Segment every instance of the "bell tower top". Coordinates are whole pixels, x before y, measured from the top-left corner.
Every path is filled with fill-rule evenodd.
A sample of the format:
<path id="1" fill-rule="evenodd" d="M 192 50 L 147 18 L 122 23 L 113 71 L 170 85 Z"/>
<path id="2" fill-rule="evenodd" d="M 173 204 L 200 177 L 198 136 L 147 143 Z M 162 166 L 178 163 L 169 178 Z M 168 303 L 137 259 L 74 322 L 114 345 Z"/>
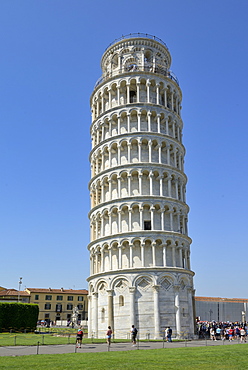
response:
<path id="1" fill-rule="evenodd" d="M 166 44 L 160 39 L 152 35 L 140 33 L 133 33 L 115 40 L 106 49 L 102 57 L 101 62 L 102 76 L 97 82 L 95 87 L 104 81 L 114 77 L 132 72 L 138 72 L 142 74 L 156 73 L 167 77 L 171 79 L 179 85 L 178 81 L 174 74 L 170 71 L 171 61 L 171 56 Z"/>

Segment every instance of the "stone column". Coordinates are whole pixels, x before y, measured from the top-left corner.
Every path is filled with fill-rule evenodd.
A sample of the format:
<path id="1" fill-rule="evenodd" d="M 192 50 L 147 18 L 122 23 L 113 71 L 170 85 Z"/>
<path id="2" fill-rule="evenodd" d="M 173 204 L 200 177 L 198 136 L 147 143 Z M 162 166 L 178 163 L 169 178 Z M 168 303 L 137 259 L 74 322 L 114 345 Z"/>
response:
<path id="1" fill-rule="evenodd" d="M 142 173 L 140 173 L 138 174 L 139 186 L 139 195 L 142 195 Z"/>
<path id="2" fill-rule="evenodd" d="M 155 207 L 152 206 L 150 209 L 151 217 L 151 230 L 155 230 L 154 219 L 154 213 Z"/>
<path id="3" fill-rule="evenodd" d="M 120 87 L 121 86 L 117 85 L 117 101 L 118 107 L 120 104 Z"/>
<path id="4" fill-rule="evenodd" d="M 165 209 L 161 208 L 161 230 L 164 231 L 164 210 Z"/>
<path id="5" fill-rule="evenodd" d="M 172 261 L 173 267 L 176 267 L 176 257 L 175 253 L 176 245 L 175 244 L 171 244 L 172 250 Z"/>
<path id="6" fill-rule="evenodd" d="M 193 296 L 192 298 L 193 289 L 189 287 L 187 290 L 188 296 L 188 304 L 189 320 L 190 332 L 189 334 L 193 336 L 194 334 L 194 327 L 195 323 L 194 318 L 195 317 L 193 311 Z"/>
<path id="7" fill-rule="evenodd" d="M 166 108 L 167 106 L 167 90 L 165 87 L 164 92 L 164 102 Z"/>
<path id="8" fill-rule="evenodd" d="M 143 207 L 140 207 L 139 211 L 140 213 L 140 230 L 143 230 Z"/>
<path id="9" fill-rule="evenodd" d="M 102 248 L 101 251 L 101 272 L 104 272 L 104 248 Z"/>
<path id="10" fill-rule="evenodd" d="M 109 182 L 109 200 L 112 200 L 112 181 L 110 177 Z"/>
<path id="11" fill-rule="evenodd" d="M 140 101 L 140 82 L 137 82 L 137 103 L 141 102 Z"/>
<path id="12" fill-rule="evenodd" d="M 167 165 L 171 166 L 170 165 L 170 145 L 168 144 L 166 148 L 167 150 Z"/>
<path id="13" fill-rule="evenodd" d="M 128 210 L 129 214 L 128 229 L 128 231 L 132 231 L 132 210 L 130 207 Z"/>
<path id="14" fill-rule="evenodd" d="M 149 154 L 149 158 L 148 160 L 151 164 L 152 160 L 152 142 L 153 141 L 149 140 L 148 144 Z"/>
<path id="15" fill-rule="evenodd" d="M 142 153 L 141 152 L 142 144 L 139 140 L 138 145 L 138 159 L 139 163 L 142 162 Z"/>
<path id="16" fill-rule="evenodd" d="M 152 197 L 153 193 L 153 181 L 154 173 L 153 175 L 152 171 L 150 171 L 149 176 L 150 190 L 150 194 Z"/>
<path id="17" fill-rule="evenodd" d="M 165 244 L 161 247 L 163 247 L 163 267 L 166 267 L 167 265 L 166 253 L 166 249 L 167 245 Z"/>
<path id="18" fill-rule="evenodd" d="M 171 197 L 171 183 L 172 177 L 170 176 L 168 176 L 168 197 Z"/>
<path id="19" fill-rule="evenodd" d="M 117 190 L 118 198 L 121 198 L 121 176 L 117 176 Z"/>
<path id="20" fill-rule="evenodd" d="M 131 174 L 127 175 L 128 183 L 128 196 L 131 196 L 131 175 L 129 175 Z"/>
<path id="21" fill-rule="evenodd" d="M 141 112 L 139 112 L 137 113 L 138 125 L 138 132 L 142 131 L 141 130 Z"/>
<path id="22" fill-rule="evenodd" d="M 119 136 L 121 133 L 120 121 L 120 117 L 118 114 L 117 119 L 117 124 L 118 130 L 117 128 L 118 134 Z"/>
<path id="23" fill-rule="evenodd" d="M 130 162 L 131 164 L 131 144 L 129 143 L 127 144 L 128 150 L 128 160 L 127 158 L 129 164 Z"/>
<path id="24" fill-rule="evenodd" d="M 163 194 L 163 176 L 159 176 L 160 188 L 160 195 L 162 198 Z"/>
<path id="25" fill-rule="evenodd" d="M 165 121 L 166 123 L 166 135 L 169 135 L 169 121 L 168 123 L 169 119 L 167 117 Z"/>
<path id="26" fill-rule="evenodd" d="M 160 120 L 161 116 L 159 113 L 157 116 L 157 130 L 159 134 L 161 131 L 161 124 Z"/>
<path id="27" fill-rule="evenodd" d="M 109 95 L 108 100 L 109 98 L 109 108 L 110 110 L 112 106 L 112 102 L 111 99 L 112 101 L 111 96 L 111 89 L 108 90 Z"/>
<path id="28" fill-rule="evenodd" d="M 174 287 L 175 297 L 175 310 L 176 324 L 176 328 L 177 338 L 180 338 L 181 336 L 181 317 L 180 300 L 179 295 L 180 287 L 179 285 L 175 285 Z"/>
<path id="29" fill-rule="evenodd" d="M 144 267 L 145 265 L 145 264 L 144 257 L 145 259 L 144 252 L 144 248 L 145 246 L 142 242 L 140 246 L 141 248 L 141 266 Z"/>
<path id="30" fill-rule="evenodd" d="M 159 105 L 160 104 L 159 99 L 159 89 L 160 85 L 158 84 L 156 84 L 156 104 Z"/>
<path id="31" fill-rule="evenodd" d="M 161 144 L 158 144 L 158 150 L 159 162 L 161 165 L 162 161 L 162 153 Z"/>
<path id="32" fill-rule="evenodd" d="M 148 80 L 146 84 L 147 88 L 147 103 L 150 103 L 150 86 L 151 84 L 149 80 Z"/>
<path id="33" fill-rule="evenodd" d="M 108 295 L 108 326 L 111 326 L 112 331 L 114 331 L 114 323 L 113 306 L 113 291 L 112 289 L 108 289 L 107 291 Z"/>
<path id="34" fill-rule="evenodd" d="M 132 268 L 133 266 L 133 252 L 132 248 L 133 250 L 133 245 L 129 244 L 130 259 L 129 260 L 129 267 Z"/>
<path id="35" fill-rule="evenodd" d="M 183 267 L 183 262 L 182 251 L 182 247 L 180 247 L 179 250 L 179 267 Z"/>
<path id="36" fill-rule="evenodd" d="M 121 145 L 119 144 L 117 144 L 117 158 L 118 164 L 120 167 L 121 163 Z"/>
<path id="37" fill-rule="evenodd" d="M 130 102 L 130 84 L 126 84 L 127 92 L 127 104 L 131 103 Z"/>
<path id="38" fill-rule="evenodd" d="M 109 252 L 109 270 L 112 270 L 112 248 L 110 247 L 108 248 Z"/>
<path id="39" fill-rule="evenodd" d="M 154 334 L 155 334 L 154 339 L 156 339 L 160 338 L 160 320 L 159 303 L 159 290 L 160 286 L 159 285 L 155 285 L 153 286 L 154 298 Z"/>
<path id="40" fill-rule="evenodd" d="M 108 215 L 109 215 L 109 230 L 111 236 L 112 234 L 112 212 L 110 211 Z"/>
<path id="41" fill-rule="evenodd" d="M 118 210 L 118 232 L 121 233 L 122 232 L 121 217 L 121 210 Z"/>
<path id="42" fill-rule="evenodd" d="M 152 245 L 152 264 L 154 268 L 156 265 L 156 243 L 153 242 Z"/>
<path id="43" fill-rule="evenodd" d="M 118 246 L 118 269 L 121 269 L 122 267 L 122 248 L 119 244 Z"/>
<path id="44" fill-rule="evenodd" d="M 92 314 L 91 316 L 92 306 L 91 308 L 92 304 L 92 296 L 90 295 L 88 295 L 88 336 L 90 337 L 92 334 Z"/>
<path id="45" fill-rule="evenodd" d="M 130 113 L 127 113 L 127 130 L 129 134 L 130 132 Z"/>
<path id="46" fill-rule="evenodd" d="M 98 293 L 93 293 L 93 300 L 94 298 L 93 307 L 93 311 L 94 315 L 92 325 L 93 330 L 95 339 L 96 338 L 98 338 Z"/>
<path id="47" fill-rule="evenodd" d="M 148 132 L 151 132 L 151 114 L 150 110 L 147 114 L 148 118 Z"/>
<path id="48" fill-rule="evenodd" d="M 130 329 L 132 325 L 135 325 L 136 318 L 135 311 L 135 295 L 136 287 L 129 287 L 130 299 Z"/>

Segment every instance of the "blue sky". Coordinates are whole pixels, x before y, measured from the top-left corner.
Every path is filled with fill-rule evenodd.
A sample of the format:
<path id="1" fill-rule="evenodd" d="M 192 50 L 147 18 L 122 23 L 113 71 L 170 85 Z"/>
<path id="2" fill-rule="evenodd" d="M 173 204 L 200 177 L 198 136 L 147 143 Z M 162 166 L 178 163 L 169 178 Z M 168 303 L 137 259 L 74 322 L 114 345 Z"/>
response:
<path id="1" fill-rule="evenodd" d="M 247 142 L 248 131 L 246 114 L 248 77 L 248 2 L 241 0 L 158 0 L 154 3 L 146 0 L 141 1 L 25 0 L 1 0 L 0 5 L 0 149 L 0 200 L 1 204 L 0 221 L 0 241 L 1 251 L 0 286 L 18 289 L 19 276 L 23 277 L 23 287 L 87 288 L 86 278 L 89 274 L 89 258 L 87 248 L 89 240 L 89 194 L 88 190 L 90 138 L 89 129 L 91 122 L 89 99 L 97 79 L 101 76 L 100 59 L 106 47 L 114 40 L 129 33 L 142 32 L 157 36 L 167 44 L 172 56 L 172 69 L 178 78 L 183 94 L 182 115 L 184 123 L 183 142 L 186 147 L 185 170 L 188 177 L 187 202 L 191 209 L 189 216 L 189 234 L 193 241 L 191 248 L 191 268 L 196 273 L 194 281 L 197 295 L 248 298 L 248 289 L 246 284 L 248 255 L 247 238 L 248 181 L 247 166 L 248 159 Z"/>

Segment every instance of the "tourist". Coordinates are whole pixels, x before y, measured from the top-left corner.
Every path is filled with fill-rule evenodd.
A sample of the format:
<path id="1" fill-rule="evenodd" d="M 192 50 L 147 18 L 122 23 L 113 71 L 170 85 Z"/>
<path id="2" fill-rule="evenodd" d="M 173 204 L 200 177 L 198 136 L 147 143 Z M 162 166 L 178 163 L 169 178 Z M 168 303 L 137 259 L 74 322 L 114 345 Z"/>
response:
<path id="1" fill-rule="evenodd" d="M 216 340 L 215 331 L 213 327 L 211 328 L 210 329 L 210 336 L 211 340 L 217 341 Z"/>
<path id="2" fill-rule="evenodd" d="M 241 326 L 240 331 L 240 338 L 241 338 L 240 342 L 246 342 L 246 331 L 243 326 L 242 328 Z"/>
<path id="3" fill-rule="evenodd" d="M 81 326 L 80 326 L 77 332 L 76 341 L 76 348 L 81 348 L 83 336 L 83 331 Z"/>
<path id="4" fill-rule="evenodd" d="M 165 330 L 165 337 L 167 342 L 172 342 L 172 329 L 169 327 L 168 326 Z"/>
<path id="5" fill-rule="evenodd" d="M 106 336 L 107 343 L 110 347 L 112 334 L 111 326 L 108 326 L 108 331 L 107 329 Z"/>
<path id="6" fill-rule="evenodd" d="M 136 344 L 136 338 L 138 330 L 136 329 L 134 325 L 132 325 L 131 332 L 131 338 L 133 346 L 137 345 Z"/>

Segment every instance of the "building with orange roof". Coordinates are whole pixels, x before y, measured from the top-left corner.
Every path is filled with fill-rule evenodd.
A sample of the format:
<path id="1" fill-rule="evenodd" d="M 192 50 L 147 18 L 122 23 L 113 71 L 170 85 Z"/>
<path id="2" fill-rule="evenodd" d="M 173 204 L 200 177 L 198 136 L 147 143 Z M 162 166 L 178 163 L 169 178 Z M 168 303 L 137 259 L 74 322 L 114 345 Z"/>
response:
<path id="1" fill-rule="evenodd" d="M 54 289 L 50 288 L 46 289 L 42 288 L 27 288 L 23 291 L 19 291 L 15 289 L 9 289 L 3 288 L 0 292 L 0 301 L 11 302 L 33 303 L 39 305 L 39 315 L 38 320 L 49 320 L 55 322 L 57 321 L 62 322 L 66 322 L 71 319 L 74 307 L 77 307 L 78 311 L 78 320 L 88 320 L 88 301 L 87 299 L 88 291 L 84 289 L 77 290 L 60 288 L 61 289 Z"/>

